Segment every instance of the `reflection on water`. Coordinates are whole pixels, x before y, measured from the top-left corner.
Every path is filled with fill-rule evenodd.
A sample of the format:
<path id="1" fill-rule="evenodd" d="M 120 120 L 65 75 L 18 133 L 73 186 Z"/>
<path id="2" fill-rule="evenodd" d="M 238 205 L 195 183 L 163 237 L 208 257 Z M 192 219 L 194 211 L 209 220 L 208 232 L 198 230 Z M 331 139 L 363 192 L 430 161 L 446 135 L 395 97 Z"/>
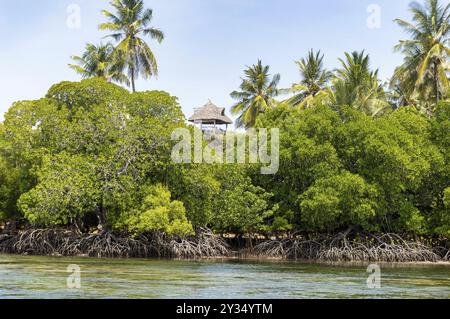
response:
<path id="1" fill-rule="evenodd" d="M 238 260 L 206 261 L 100 259 L 79 258 L 39 257 L 0 255 L 0 298 L 263 298 L 450 298 L 450 265 L 396 265 L 382 264 L 381 289 L 368 289 L 366 282 L 367 276 L 366 265 L 350 264 L 311 264 L 291 262 L 247 261 Z M 81 271 L 81 289 L 68 289 L 66 282 L 68 276 L 67 267 L 72 264 L 80 265 Z"/>

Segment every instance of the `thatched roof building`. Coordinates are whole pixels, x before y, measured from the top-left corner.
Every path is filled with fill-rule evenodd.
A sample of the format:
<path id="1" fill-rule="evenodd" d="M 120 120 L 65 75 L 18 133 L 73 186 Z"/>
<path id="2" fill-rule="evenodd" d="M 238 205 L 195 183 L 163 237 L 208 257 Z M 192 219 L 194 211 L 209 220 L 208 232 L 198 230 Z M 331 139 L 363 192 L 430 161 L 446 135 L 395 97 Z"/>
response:
<path id="1" fill-rule="evenodd" d="M 225 108 L 222 108 L 215 105 L 210 101 L 202 107 L 194 109 L 194 114 L 189 119 L 189 121 L 197 124 L 206 125 L 226 125 L 234 123 L 229 117 L 225 115 Z"/>

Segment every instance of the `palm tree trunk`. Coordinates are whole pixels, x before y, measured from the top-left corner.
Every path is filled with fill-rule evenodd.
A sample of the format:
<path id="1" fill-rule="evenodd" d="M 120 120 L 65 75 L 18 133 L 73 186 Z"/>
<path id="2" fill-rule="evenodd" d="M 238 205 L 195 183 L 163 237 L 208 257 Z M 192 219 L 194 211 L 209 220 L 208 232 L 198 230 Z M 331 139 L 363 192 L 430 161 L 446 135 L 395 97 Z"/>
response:
<path id="1" fill-rule="evenodd" d="M 440 99 L 439 92 L 439 80 L 438 71 L 438 67 L 436 62 L 434 62 L 434 79 L 435 89 L 436 99 L 436 103 L 439 103 Z"/>
<path id="2" fill-rule="evenodd" d="M 131 77 L 132 91 L 133 93 L 136 92 L 135 85 L 135 73 L 134 66 L 132 66 L 131 69 L 130 74 L 131 72 Z"/>

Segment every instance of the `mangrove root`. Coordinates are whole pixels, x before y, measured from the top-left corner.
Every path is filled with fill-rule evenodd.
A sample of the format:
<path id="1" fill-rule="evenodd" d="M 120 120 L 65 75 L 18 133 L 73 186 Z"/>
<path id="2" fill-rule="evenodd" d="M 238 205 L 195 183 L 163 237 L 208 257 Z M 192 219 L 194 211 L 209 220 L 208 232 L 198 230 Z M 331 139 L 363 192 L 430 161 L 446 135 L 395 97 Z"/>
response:
<path id="1" fill-rule="evenodd" d="M 403 240 L 398 234 L 391 234 L 358 236 L 349 241 L 346 234 L 342 233 L 335 236 L 319 236 L 315 239 L 305 239 L 301 237 L 297 237 L 289 239 L 264 241 L 256 246 L 254 250 L 254 254 L 278 258 L 329 261 L 374 261 L 397 262 L 434 262 L 442 260 L 449 260 L 450 254 L 448 251 L 439 251 L 419 242 Z"/>
<path id="2" fill-rule="evenodd" d="M 100 234 L 80 234 L 71 231 L 58 229 L 29 229 L 13 235 L 9 234 L 0 235 L 0 252 L 5 253 L 27 254 L 32 255 L 77 256 L 104 257 L 138 257 L 142 258 L 159 257 L 186 258 L 220 257 L 229 255 L 229 247 L 222 239 L 206 229 L 201 229 L 196 237 L 188 238 L 180 238 L 170 237 L 163 234 L 156 234 L 142 235 L 135 238 L 129 237 L 120 237 L 108 232 Z"/>

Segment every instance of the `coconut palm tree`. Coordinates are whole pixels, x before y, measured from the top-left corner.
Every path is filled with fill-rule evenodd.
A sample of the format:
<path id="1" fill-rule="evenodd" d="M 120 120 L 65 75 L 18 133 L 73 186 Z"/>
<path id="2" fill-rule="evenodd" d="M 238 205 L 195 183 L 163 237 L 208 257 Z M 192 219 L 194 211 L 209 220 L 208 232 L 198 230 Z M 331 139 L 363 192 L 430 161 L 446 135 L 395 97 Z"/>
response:
<path id="1" fill-rule="evenodd" d="M 133 92 L 135 92 L 135 80 L 141 75 L 145 78 L 158 75 L 158 68 L 156 60 L 152 50 L 149 45 L 145 42 L 142 36 L 149 36 L 161 43 L 164 38 L 164 33 L 160 30 L 150 26 L 153 17 L 153 13 L 151 9 L 145 9 L 143 0 L 112 0 L 110 4 L 115 8 L 116 15 L 104 9 L 102 13 L 108 18 L 109 22 L 101 24 L 99 30 L 108 30 L 113 32 L 108 36 L 119 42 L 115 50 L 116 58 L 124 62 L 124 66 L 127 70 L 130 79 Z"/>
<path id="2" fill-rule="evenodd" d="M 332 73 L 324 68 L 324 55 L 319 51 L 315 53 L 314 50 L 310 50 L 307 57 L 295 62 L 299 69 L 301 78 L 300 82 L 292 85 L 292 87 L 286 90 L 281 90 L 285 93 L 293 93 L 293 96 L 283 102 L 293 106 L 299 106 L 303 108 L 307 108 L 314 104 L 316 98 L 319 98 L 328 94 L 326 88 L 333 75 Z"/>
<path id="3" fill-rule="evenodd" d="M 244 71 L 245 75 L 240 86 L 240 91 L 235 91 L 231 93 L 231 98 L 238 100 L 236 104 L 232 106 L 231 111 L 234 115 L 239 115 L 236 124 L 237 127 L 241 127 L 250 128 L 255 126 L 256 120 L 259 114 L 270 108 L 274 107 L 277 103 L 274 98 L 278 95 L 278 91 L 277 86 L 280 80 L 280 76 L 278 73 L 272 77 L 269 73 L 269 66 L 263 66 L 261 60 L 258 60 L 257 64 L 249 67 Z"/>
<path id="4" fill-rule="evenodd" d="M 70 58 L 78 64 L 69 64 L 69 66 L 84 78 L 95 77 L 100 77 L 109 82 L 114 81 L 125 84 L 129 86 L 128 78 L 121 72 L 122 68 L 119 62 L 115 61 L 113 55 L 114 49 L 113 45 L 109 43 L 96 45 L 88 43 L 82 56 L 73 56 Z"/>
<path id="5" fill-rule="evenodd" d="M 401 19 L 396 19 L 395 22 L 411 35 L 411 39 L 401 41 L 396 45 L 394 49 L 404 54 L 404 63 L 396 69 L 391 83 L 391 87 L 400 83 L 409 100 L 418 101 L 423 101 L 429 105 L 437 103 L 447 95 L 449 88 L 449 81 L 448 77 L 449 67 L 448 63 L 450 50 L 448 46 L 449 41 L 450 23 L 450 3 L 442 4 L 437 0 L 426 0 L 425 5 L 421 5 L 415 2 L 410 5 L 410 10 L 413 16 L 411 23 Z"/>
<path id="6" fill-rule="evenodd" d="M 370 71 L 370 57 L 363 52 L 354 52 L 350 53 L 345 53 L 345 59 L 339 59 L 342 66 L 336 70 L 336 76 L 333 81 L 331 103 L 335 105 L 349 105 L 371 116 L 377 116 L 387 111 L 391 107 L 387 101 L 383 86 L 378 79 L 378 70 L 374 71 Z"/>
<path id="7" fill-rule="evenodd" d="M 387 92 L 388 98 L 389 102 L 390 101 L 393 108 L 397 108 L 406 106 L 410 105 L 414 105 L 418 102 L 411 93 L 412 92 L 408 92 L 408 88 L 409 87 L 405 86 L 405 82 L 399 81 L 398 80 L 394 82 L 391 80 L 390 86 L 390 90 Z"/>

